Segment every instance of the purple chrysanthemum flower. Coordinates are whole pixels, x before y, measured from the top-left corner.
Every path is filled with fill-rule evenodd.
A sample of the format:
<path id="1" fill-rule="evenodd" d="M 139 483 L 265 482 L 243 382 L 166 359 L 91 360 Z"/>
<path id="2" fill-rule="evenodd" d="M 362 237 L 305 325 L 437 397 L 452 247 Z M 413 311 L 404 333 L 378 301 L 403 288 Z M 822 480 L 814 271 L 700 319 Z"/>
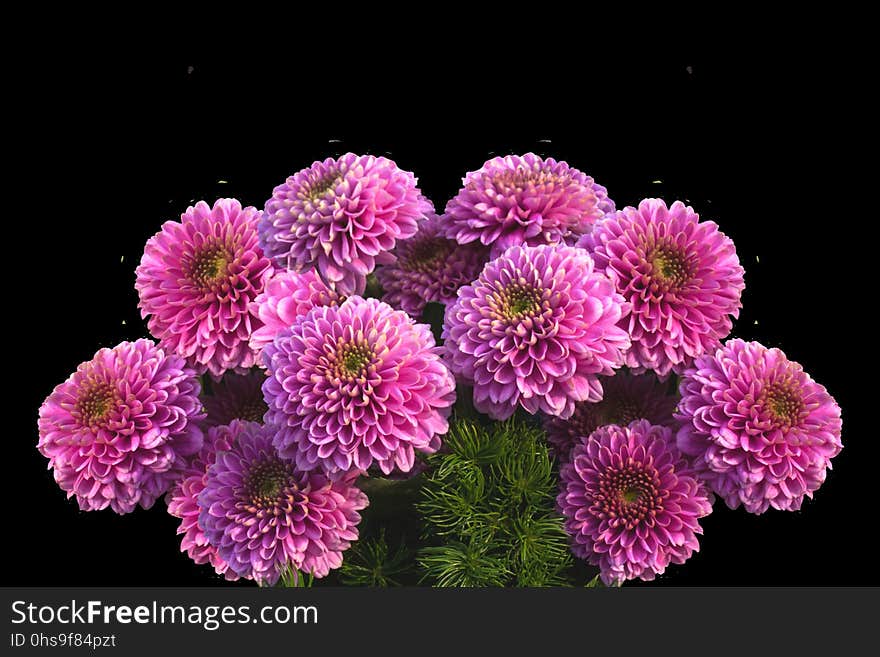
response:
<path id="1" fill-rule="evenodd" d="M 732 317 L 738 317 L 744 285 L 743 273 L 732 241 L 711 221 L 701 222 L 693 209 L 677 201 L 668 208 L 662 199 L 645 199 L 635 208 L 630 207 L 606 216 L 578 244 L 591 251 L 597 268 L 614 279 L 618 289 L 632 305 L 632 312 L 622 325 L 627 328 L 632 340 L 632 348 L 627 354 L 626 365 L 636 371 L 654 370 L 663 378 L 674 370 L 680 373 L 694 358 L 715 347 L 732 329 Z"/>
<path id="2" fill-rule="evenodd" d="M 562 162 L 529 153 L 521 156 L 496 157 L 486 162 L 480 170 L 468 173 L 463 180 L 464 186 L 447 205 L 445 227 L 447 236 L 463 244 L 477 241 L 492 247 L 491 258 L 498 257 L 508 246 L 570 243 L 588 230 L 595 221 L 616 208 L 604 189 L 590 177 Z"/>
<path id="3" fill-rule="evenodd" d="M 168 355 L 151 341 L 142 339 L 99 350 L 92 360 L 82 363 L 66 381 L 55 388 L 40 408 L 38 450 L 48 459 L 57 483 L 70 497 L 75 495 L 81 510 L 99 510 L 108 507 L 120 514 L 128 513 L 138 505 L 147 509 L 169 488 L 180 473 L 184 458 L 201 448 L 199 383 L 194 371 L 177 355 Z"/>
<path id="4" fill-rule="evenodd" d="M 375 462 L 387 475 L 395 466 L 406 473 L 413 468 L 416 450 L 430 454 L 438 449 L 441 437 L 448 429 L 446 418 L 454 399 L 454 380 L 439 355 L 429 327 L 379 301 L 355 296 L 336 307 L 316 307 L 264 349 L 264 360 L 270 375 L 262 390 L 269 405 L 266 421 L 280 427 L 274 442 L 283 456 L 296 459 L 297 467 L 305 471 L 320 468 L 329 473 L 368 469 Z"/>
<path id="5" fill-rule="evenodd" d="M 198 454 L 188 462 L 181 478 L 169 492 L 166 498 L 169 514 L 182 520 L 176 533 L 183 536 L 180 548 L 197 564 L 211 563 L 217 573 L 232 581 L 239 577 L 220 556 L 216 548 L 210 544 L 203 530 L 198 523 L 200 511 L 198 499 L 206 484 L 208 468 L 215 462 L 217 453 L 230 450 L 236 445 L 242 435 L 249 436 L 261 430 L 257 423 L 232 420 L 228 425 L 212 427 L 206 433 L 204 443 Z"/>
<path id="6" fill-rule="evenodd" d="M 841 409 L 825 388 L 812 380 L 799 364 L 788 360 L 783 351 L 734 338 L 713 352 L 699 357 L 680 383 L 682 398 L 676 415 L 683 423 L 677 437 L 679 449 L 691 456 L 710 486 L 732 508 L 743 505 L 748 512 L 759 514 L 771 507 L 782 510 L 797 510 L 823 483 L 833 458 L 841 451 Z"/>
<path id="7" fill-rule="evenodd" d="M 254 579 L 262 584 L 274 584 L 288 566 L 320 578 L 342 564 L 342 554 L 358 536 L 359 511 L 368 505 L 367 497 L 354 484 L 354 477 L 347 476 L 334 481 L 320 473 L 305 473 L 296 469 L 293 461 L 282 458 L 272 444 L 272 428 L 249 424 L 229 450 L 217 453 L 214 462 L 208 469 L 204 487 L 198 498 L 200 512 L 198 522 L 209 542 L 233 572 L 242 577 Z"/>
<path id="8" fill-rule="evenodd" d="M 228 424 L 234 420 L 252 421 L 262 423 L 267 407 L 262 394 L 262 385 L 266 378 L 265 372 L 254 367 L 245 376 L 228 372 L 218 381 L 209 381 L 210 394 L 203 394 L 201 399 L 206 412 L 205 425 L 210 426 L 219 426 Z"/>
<path id="9" fill-rule="evenodd" d="M 628 311 L 628 306 L 606 276 L 594 270 L 592 260 L 583 249 L 560 246 L 514 247 L 487 265 L 476 282 L 460 289 L 456 303 L 447 307 L 443 335 L 452 371 L 464 380 L 474 384 L 474 402 L 477 409 L 495 419 L 510 418 L 518 405 L 533 415 L 539 411 L 564 418 L 571 417 L 576 402 L 601 400 L 603 391 L 598 376 L 610 374 L 623 363 L 623 353 L 629 346 L 629 338 L 619 324 Z"/>
<path id="10" fill-rule="evenodd" d="M 548 418 L 544 425 L 547 438 L 557 456 L 563 461 L 567 460 L 571 450 L 581 437 L 588 436 L 599 427 L 611 424 L 625 426 L 638 419 L 645 419 L 652 424 L 675 429 L 679 425 L 672 416 L 679 398 L 669 392 L 669 384 L 661 382 L 653 373 L 634 375 L 627 371 L 619 371 L 612 376 L 600 378 L 604 393 L 599 402 L 581 402 L 577 404 L 571 417 L 565 420 L 553 417 Z"/>
<path id="11" fill-rule="evenodd" d="M 399 242 L 393 252 L 396 262 L 377 269 L 377 277 L 384 290 L 383 300 L 393 307 L 404 311 L 419 319 L 427 302 L 446 304 L 455 301 L 457 289 L 475 280 L 488 259 L 488 248 L 478 244 L 462 245 L 443 236 L 443 223 L 445 219 L 432 214 L 427 221 L 421 224 L 417 233 L 406 240 Z"/>
<path id="12" fill-rule="evenodd" d="M 637 420 L 626 427 L 608 425 L 581 439 L 572 452 L 571 461 L 563 465 L 560 472 L 561 488 L 557 503 L 566 520 L 565 527 L 573 542 L 572 550 L 575 555 L 599 567 L 602 580 L 609 585 L 636 578 L 650 580 L 663 573 L 668 565 L 684 563 L 699 547 L 697 536 L 703 533 L 698 520 L 711 512 L 711 495 L 676 448 L 669 428 L 653 426 L 645 420 Z"/>
<path id="13" fill-rule="evenodd" d="M 414 174 L 400 170 L 394 162 L 384 157 L 362 156 L 349 153 L 337 159 L 329 158 L 297 173 L 275 188 L 260 221 L 260 241 L 267 254 L 284 267 L 299 270 L 314 267 L 342 295 L 363 294 L 367 276 L 376 266 L 393 261 L 388 253 L 399 239 L 404 239 L 416 233 L 418 222 L 434 208 L 419 192 Z"/>
<path id="14" fill-rule="evenodd" d="M 280 330 L 291 326 L 298 317 L 305 314 L 315 306 L 336 305 L 344 299 L 334 291 L 329 289 L 313 270 L 300 273 L 287 270 L 278 270 L 268 279 L 264 291 L 255 298 L 250 307 L 252 313 L 259 318 L 262 326 L 254 331 L 250 339 L 251 348 L 259 354 L 265 345 L 271 343 Z"/>
<path id="15" fill-rule="evenodd" d="M 260 321 L 249 311 L 249 304 L 263 289 L 266 278 L 271 274 L 271 264 L 259 247 L 256 228 L 258 211 L 251 207 L 243 208 L 236 199 L 220 199 L 211 207 L 203 201 L 187 209 L 179 222 L 166 222 L 159 233 L 148 240 L 140 265 L 137 269 L 136 288 L 140 297 L 139 307 L 144 318 L 149 315 L 148 328 L 163 347 L 184 357 L 201 373 L 207 369 L 216 378 L 229 369 L 243 374 L 256 363 L 256 356 L 248 343 L 252 332 L 260 327 Z"/>

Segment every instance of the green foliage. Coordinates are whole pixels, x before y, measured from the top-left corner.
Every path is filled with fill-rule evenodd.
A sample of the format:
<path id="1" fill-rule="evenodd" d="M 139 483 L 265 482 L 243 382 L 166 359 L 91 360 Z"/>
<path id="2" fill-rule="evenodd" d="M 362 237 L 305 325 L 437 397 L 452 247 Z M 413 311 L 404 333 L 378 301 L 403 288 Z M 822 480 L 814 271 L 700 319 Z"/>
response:
<path id="1" fill-rule="evenodd" d="M 424 548 L 419 555 L 419 564 L 435 579 L 438 586 L 445 587 L 505 586 L 512 574 L 507 568 L 503 555 L 493 554 L 489 544 L 476 544 L 466 545 L 455 541 L 442 546 Z"/>
<path id="2" fill-rule="evenodd" d="M 401 579 L 414 570 L 409 550 L 401 543 L 392 551 L 386 538 L 384 527 L 375 536 L 356 542 L 346 553 L 340 571 L 340 580 L 344 585 L 385 587 L 402 585 Z"/>
<path id="3" fill-rule="evenodd" d="M 312 587 L 314 583 L 314 576 L 308 573 L 305 574 L 300 572 L 293 566 L 289 564 L 282 570 L 276 586 L 283 588 Z"/>
<path id="4" fill-rule="evenodd" d="M 424 580 L 439 586 L 548 586 L 567 584 L 566 572 L 573 563 L 562 519 L 554 508 L 557 483 L 553 465 L 541 429 L 514 419 L 485 426 L 469 419 L 455 419 L 444 439 L 444 449 L 428 458 L 429 469 L 417 508 L 422 517 L 425 538 L 431 545 L 419 550 L 417 559 L 424 572 Z"/>

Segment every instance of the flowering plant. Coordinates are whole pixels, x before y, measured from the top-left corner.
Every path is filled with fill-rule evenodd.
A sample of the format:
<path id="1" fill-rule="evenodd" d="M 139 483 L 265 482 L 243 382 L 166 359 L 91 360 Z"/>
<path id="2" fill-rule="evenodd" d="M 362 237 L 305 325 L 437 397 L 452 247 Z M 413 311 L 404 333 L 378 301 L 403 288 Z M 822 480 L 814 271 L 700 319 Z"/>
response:
<path id="1" fill-rule="evenodd" d="M 350 154 L 314 163 L 275 188 L 262 211 L 229 198 L 195 204 L 149 239 L 135 277 L 140 309 L 153 337 L 102 349 L 54 389 L 39 410 L 39 447 L 60 487 L 85 511 L 134 512 L 164 498 L 170 515 L 180 519 L 181 551 L 228 580 L 247 579 L 262 585 L 310 583 L 326 577 L 348 584 L 386 585 L 424 582 L 440 586 L 619 584 L 631 579 L 652 580 L 700 550 L 701 521 L 717 503 L 749 513 L 796 510 L 819 489 L 841 448 L 841 410 L 829 393 L 780 350 L 728 337 L 741 307 L 745 276 L 732 239 L 683 203 L 651 199 L 618 210 L 604 186 L 566 163 L 530 154 L 492 159 L 464 178 L 462 189 L 439 214 L 418 188 L 416 178 L 387 158 Z"/>

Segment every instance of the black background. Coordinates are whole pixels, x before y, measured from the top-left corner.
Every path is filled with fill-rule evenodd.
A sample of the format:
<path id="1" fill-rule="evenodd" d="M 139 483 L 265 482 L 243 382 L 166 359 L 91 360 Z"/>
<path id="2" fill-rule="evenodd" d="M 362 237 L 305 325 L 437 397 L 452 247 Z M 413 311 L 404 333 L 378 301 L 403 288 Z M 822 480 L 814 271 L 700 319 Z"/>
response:
<path id="1" fill-rule="evenodd" d="M 852 245 L 860 237 L 844 223 L 858 220 L 858 195 L 832 154 L 842 129 L 827 82 L 838 72 L 821 54 L 714 58 L 697 49 L 674 58 L 647 57 L 628 63 L 592 58 L 576 49 L 488 49 L 456 57 L 411 43 L 403 54 L 383 45 L 353 48 L 337 63 L 306 52 L 270 66 L 192 56 L 169 62 L 104 53 L 84 57 L 68 52 L 37 68 L 17 100 L 19 108 L 46 116 L 38 128 L 18 127 L 35 146 L 17 164 L 23 183 L 11 192 L 22 204 L 16 218 L 26 235 L 12 246 L 14 267 L 6 271 L 7 324 L 14 332 L 6 412 L 14 420 L 6 433 L 4 538 L 10 548 L 2 583 L 17 585 L 193 585 L 220 582 L 207 566 L 195 567 L 179 549 L 176 525 L 162 504 L 121 517 L 109 512 L 83 513 L 58 489 L 35 447 L 37 409 L 50 390 L 100 347 L 147 335 L 138 313 L 133 273 L 147 238 L 194 201 L 230 195 L 260 209 L 276 184 L 313 161 L 348 151 L 386 155 L 417 175 L 422 190 L 440 209 L 457 190 L 462 176 L 492 156 L 531 151 L 567 161 L 604 184 L 619 208 L 649 196 L 685 200 L 734 239 L 747 276 L 744 306 L 733 335 L 783 348 L 833 394 L 843 408 L 845 448 L 815 500 L 796 513 L 769 512 L 758 517 L 717 507 L 707 520 L 700 553 L 659 580 L 660 584 L 877 584 L 876 568 L 859 566 L 860 551 L 871 545 L 874 431 L 864 431 L 866 410 L 857 402 L 857 369 L 873 351 L 874 333 L 856 309 L 875 293 L 876 277 L 866 292 Z"/>

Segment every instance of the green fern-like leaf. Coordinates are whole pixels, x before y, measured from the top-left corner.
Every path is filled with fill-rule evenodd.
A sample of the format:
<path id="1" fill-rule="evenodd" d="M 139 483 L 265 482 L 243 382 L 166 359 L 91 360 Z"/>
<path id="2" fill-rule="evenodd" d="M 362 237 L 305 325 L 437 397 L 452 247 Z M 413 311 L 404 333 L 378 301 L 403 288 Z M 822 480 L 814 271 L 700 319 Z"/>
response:
<path id="1" fill-rule="evenodd" d="M 441 467 L 451 460 L 461 460 L 473 463 L 477 465 L 486 465 L 497 462 L 504 452 L 505 448 L 504 442 L 496 440 L 492 433 L 487 431 L 476 422 L 472 420 L 459 420 L 454 423 L 454 428 L 444 437 L 445 445 L 448 451 L 433 457 L 440 462 Z"/>
<path id="2" fill-rule="evenodd" d="M 420 553 L 418 560 L 426 574 L 426 578 L 432 580 L 438 587 L 472 587 L 503 586 L 511 575 L 503 559 L 489 553 L 484 546 L 480 547 L 454 542 L 442 546 L 425 548 Z"/>
<path id="3" fill-rule="evenodd" d="M 424 580 L 439 586 L 552 586 L 568 584 L 567 573 L 572 561 L 562 519 L 554 508 L 557 483 L 553 464 L 540 427 L 514 419 L 485 426 L 468 418 L 452 421 L 443 451 L 430 457 L 430 467 L 417 506 L 423 520 L 423 535 L 432 545 L 419 550 L 418 561 L 424 572 Z"/>
<path id="4" fill-rule="evenodd" d="M 413 571 L 414 567 L 409 552 L 403 544 L 399 544 L 393 552 L 390 547 L 383 528 L 376 537 L 359 541 L 347 552 L 340 570 L 340 580 L 343 584 L 352 585 L 382 587 L 401 586 L 400 578 Z"/>
<path id="5" fill-rule="evenodd" d="M 573 562 L 561 518 L 550 516 L 536 516 L 532 514 L 524 514 L 514 520 L 511 533 L 512 539 L 510 561 L 517 566 L 517 585 L 522 586 L 553 586 L 565 584 L 566 578 L 560 573 Z"/>

